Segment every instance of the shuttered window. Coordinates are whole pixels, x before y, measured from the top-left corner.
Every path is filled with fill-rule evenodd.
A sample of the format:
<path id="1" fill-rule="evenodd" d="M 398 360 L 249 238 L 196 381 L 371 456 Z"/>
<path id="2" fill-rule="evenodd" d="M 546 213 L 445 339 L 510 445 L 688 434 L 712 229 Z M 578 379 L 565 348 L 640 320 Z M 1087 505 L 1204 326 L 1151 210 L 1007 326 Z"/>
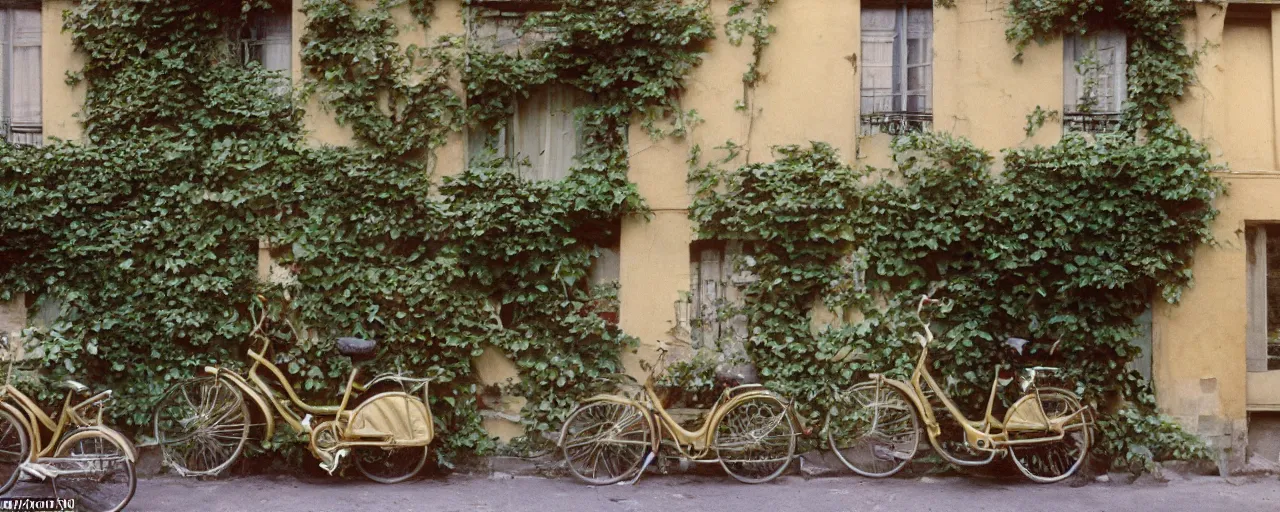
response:
<path id="1" fill-rule="evenodd" d="M 593 101 L 590 95 L 574 87 L 561 84 L 550 84 L 532 89 L 528 97 L 515 98 L 513 115 L 492 133 L 472 132 L 468 134 L 469 154 L 474 157 L 490 153 L 508 159 L 521 176 L 533 180 L 558 180 L 567 177 L 581 146 L 581 128 L 574 114 L 578 109 L 592 105 Z M 545 35 L 534 32 L 521 33 L 520 28 L 528 11 L 515 12 L 485 9 L 474 18 L 469 32 L 472 45 L 495 51 L 516 55 L 545 39 Z"/>
<path id="2" fill-rule="evenodd" d="M 272 12 L 254 18 L 250 24 L 249 50 L 248 55 L 249 59 L 259 63 L 266 69 L 281 72 L 287 77 L 291 69 L 291 62 L 292 58 L 291 45 L 292 33 L 290 16 L 288 12 Z"/>
<path id="3" fill-rule="evenodd" d="M 277 73 L 279 82 L 276 91 L 283 95 L 290 92 L 292 60 L 292 31 L 291 14 L 286 3 L 272 7 L 271 11 L 254 11 L 245 22 L 237 27 L 228 27 L 231 56 L 246 66 L 255 63 L 265 69 Z"/>
<path id="4" fill-rule="evenodd" d="M 691 246 L 690 282 L 691 292 L 690 301 L 691 335 L 694 349 L 713 348 L 723 353 L 741 349 L 740 345 L 747 337 L 747 318 L 741 314 L 731 314 L 744 305 L 743 288 L 758 278 L 740 263 L 744 260 L 740 243 L 732 242 L 698 241 Z"/>
<path id="5" fill-rule="evenodd" d="M 894 5 L 874 4 L 864 6 L 861 12 L 861 106 L 863 133 L 897 133 L 927 128 L 931 120 L 932 100 L 932 10 L 927 4 L 919 5 L 903 3 Z"/>
<path id="6" fill-rule="evenodd" d="M 1126 75 L 1127 44 L 1124 32 L 1119 30 L 1104 30 L 1087 36 L 1072 35 L 1064 38 L 1064 124 L 1068 129 L 1094 132 L 1111 130 L 1118 126 L 1127 88 Z"/>
<path id="7" fill-rule="evenodd" d="M 20 144 L 40 144 L 42 140 L 41 71 L 41 11 L 37 9 L 21 9 L 7 8 L 0 10 L 0 93 L 3 97 L 0 103 L 0 133 L 7 142 Z"/>

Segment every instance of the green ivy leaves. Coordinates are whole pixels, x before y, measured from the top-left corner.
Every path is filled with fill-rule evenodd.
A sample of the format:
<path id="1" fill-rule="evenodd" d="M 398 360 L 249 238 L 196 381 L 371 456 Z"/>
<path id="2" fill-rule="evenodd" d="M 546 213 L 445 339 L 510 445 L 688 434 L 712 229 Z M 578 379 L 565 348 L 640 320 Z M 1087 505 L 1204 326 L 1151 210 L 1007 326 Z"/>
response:
<path id="1" fill-rule="evenodd" d="M 760 280 L 746 286 L 746 312 L 752 329 L 747 349 L 771 386 L 820 404 L 832 390 L 855 383 L 869 372 L 908 373 L 918 352 L 910 337 L 918 328 L 911 316 L 914 299 L 929 291 L 955 301 L 956 307 L 935 314 L 935 326 L 942 326 L 932 363 L 954 381 L 953 396 L 973 407 L 980 407 L 996 364 L 1011 361 L 1002 341 L 1011 336 L 1062 341 L 1058 352 L 1068 363 L 1061 380 L 1095 400 L 1113 393 L 1142 402 L 1147 392 L 1124 366 L 1136 353 L 1129 344 L 1137 336 L 1135 321 L 1158 290 L 1170 297 L 1188 283 L 1190 258 L 1197 246 L 1210 240 L 1208 225 L 1217 213 L 1210 202 L 1221 186 L 1210 174 L 1209 155 L 1177 127 L 1158 131 L 1143 143 L 1126 134 L 1098 135 L 1095 141 L 1073 133 L 1054 146 L 1006 151 L 1002 175 L 991 174 L 991 156 L 962 139 L 945 134 L 910 134 L 894 140 L 896 169 L 856 170 L 846 166 L 828 144 L 776 148 L 779 159 L 724 172 L 715 163 L 695 168 L 690 177 L 701 192 L 691 211 L 704 238 L 744 241 Z M 812 328 L 809 307 L 817 302 L 837 314 L 837 323 Z M 1137 438 L 1108 441 L 1123 446 Z"/>
<path id="2" fill-rule="evenodd" d="M 248 340 L 250 299 L 258 292 L 269 296 L 274 357 L 306 398 L 325 403 L 350 369 L 346 359 L 335 357 L 330 339 L 345 334 L 379 339 L 379 367 L 420 374 L 439 368 L 444 377 L 432 386 L 441 464 L 449 464 L 459 452 L 491 450 L 493 443 L 483 431 L 472 359 L 492 345 L 514 360 L 522 378 L 507 389 L 529 400 L 522 416 L 534 445 L 557 426 L 577 398 L 593 390 L 595 377 L 622 371 L 618 355 L 636 342 L 599 314 L 616 310 L 616 286 L 590 286 L 588 272 L 599 247 L 615 245 L 622 217 L 647 211 L 628 173 L 626 130 L 635 114 L 655 119 L 678 111 L 673 102 L 712 31 L 705 5 L 671 1 L 567 0 L 560 9 L 528 21 L 557 35 L 531 55 L 517 59 L 467 50 L 464 38 L 444 37 L 425 48 L 398 46 L 394 0 L 363 6 L 348 0 L 306 0 L 301 56 L 305 78 L 293 97 L 278 93 L 279 77 L 229 58 L 225 30 L 274 5 L 267 0 L 174 1 L 86 0 L 66 16 L 66 25 L 85 60 L 85 140 L 35 147 L 0 146 L 0 288 L 6 299 L 24 291 L 33 302 L 35 355 L 52 377 L 74 374 L 122 392 L 111 412 L 126 425 L 147 425 L 153 401 L 169 385 L 211 364 L 241 366 Z M 579 113 L 584 147 L 567 179 L 535 183 L 519 178 L 507 161 L 433 162 L 433 151 L 463 127 L 489 128 L 509 115 L 511 101 L 537 84 L 566 82 L 596 95 L 598 107 Z M 314 97 L 357 136 L 352 147 L 315 146 L 305 139 L 298 103 Z M 257 277 L 259 240 L 268 242 L 283 284 L 265 285 Z M 433 0 L 406 0 L 412 17 L 425 27 L 434 13 Z M 444 165 L 466 166 L 441 184 L 429 172 Z M 299 340 L 283 321 L 287 318 L 307 328 Z M 465 91 L 450 87 L 460 75 Z"/>

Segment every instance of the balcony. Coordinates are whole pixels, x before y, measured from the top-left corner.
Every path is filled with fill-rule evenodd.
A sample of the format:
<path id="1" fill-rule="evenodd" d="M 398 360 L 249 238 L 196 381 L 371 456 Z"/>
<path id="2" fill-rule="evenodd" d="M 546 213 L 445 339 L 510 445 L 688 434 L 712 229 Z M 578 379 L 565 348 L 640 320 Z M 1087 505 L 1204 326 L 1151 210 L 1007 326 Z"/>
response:
<path id="1" fill-rule="evenodd" d="M 927 131 L 931 128 L 932 120 L 932 112 L 892 111 L 861 114 L 860 121 L 862 135 L 886 134 L 894 136 L 901 135 L 912 132 L 920 132 Z"/>
<path id="2" fill-rule="evenodd" d="M 1117 131 L 1121 125 L 1122 114 L 1118 112 L 1066 112 L 1062 117 L 1064 132 L 1074 132 L 1101 133 Z"/>

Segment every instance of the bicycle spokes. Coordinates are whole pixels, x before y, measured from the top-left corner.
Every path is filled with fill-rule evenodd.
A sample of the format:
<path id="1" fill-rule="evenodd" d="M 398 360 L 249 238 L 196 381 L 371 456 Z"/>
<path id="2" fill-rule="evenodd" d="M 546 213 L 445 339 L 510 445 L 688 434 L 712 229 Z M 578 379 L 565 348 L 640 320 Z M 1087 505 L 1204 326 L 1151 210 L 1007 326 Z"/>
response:
<path id="1" fill-rule="evenodd" d="M 170 390 L 161 400 L 155 412 L 156 437 L 162 448 L 166 461 L 182 475 L 217 474 L 229 466 L 243 448 L 248 436 L 249 424 L 249 410 L 239 390 L 225 380 L 212 377 L 203 377 L 181 383 Z"/>
<path id="2" fill-rule="evenodd" d="M 587 482 L 600 485 L 621 481 L 637 471 L 651 445 L 652 435 L 644 411 L 632 405 L 610 402 L 594 402 L 580 408 L 571 415 L 564 428 L 561 445 L 570 469 L 577 476 Z"/>
<path id="3" fill-rule="evenodd" d="M 773 397 L 762 396 L 750 398 L 731 407 L 717 424 L 714 445 L 722 465 L 730 475 L 742 481 L 752 483 L 766 481 L 775 477 L 785 469 L 794 453 L 796 432 L 785 405 Z"/>

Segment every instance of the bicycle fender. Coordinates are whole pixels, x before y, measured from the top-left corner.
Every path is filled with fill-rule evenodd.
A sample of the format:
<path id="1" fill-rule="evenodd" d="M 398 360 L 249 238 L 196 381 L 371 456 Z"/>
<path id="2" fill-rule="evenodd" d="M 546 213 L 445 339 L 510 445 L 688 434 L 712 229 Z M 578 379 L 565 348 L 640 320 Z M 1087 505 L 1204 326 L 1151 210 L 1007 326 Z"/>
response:
<path id="1" fill-rule="evenodd" d="M 656 427 L 652 414 L 647 407 L 633 399 L 617 395 L 605 394 L 596 395 L 580 402 L 574 409 L 574 411 L 584 406 L 598 402 L 608 402 L 632 406 L 637 408 L 643 412 L 643 416 L 653 435 L 652 448 L 653 454 L 658 452 L 661 434 Z M 556 442 L 556 447 L 562 447 L 561 443 L 566 436 L 568 423 L 566 421 Z"/>
<path id="2" fill-rule="evenodd" d="M 121 434 L 113 429 L 102 426 L 91 426 L 77 429 L 66 435 L 58 445 L 54 453 L 62 453 L 63 449 L 66 445 L 79 439 L 89 432 L 94 432 L 99 433 L 116 441 L 126 450 L 126 456 L 130 462 L 136 463 L 138 458 L 137 449 L 130 441 Z"/>
<path id="3" fill-rule="evenodd" d="M 264 420 L 265 426 L 264 441 L 269 441 L 273 438 L 274 432 L 275 414 L 266 401 L 254 390 L 250 384 L 237 374 L 219 367 L 207 366 L 203 369 L 207 373 L 230 382 L 239 389 L 242 393 L 250 398 L 259 408 Z"/>

